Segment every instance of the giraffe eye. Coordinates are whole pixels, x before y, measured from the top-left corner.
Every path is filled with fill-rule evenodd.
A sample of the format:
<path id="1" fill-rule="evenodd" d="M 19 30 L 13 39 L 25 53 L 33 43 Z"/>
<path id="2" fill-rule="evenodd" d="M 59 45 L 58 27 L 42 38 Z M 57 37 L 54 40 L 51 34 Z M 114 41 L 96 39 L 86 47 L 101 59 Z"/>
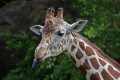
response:
<path id="1" fill-rule="evenodd" d="M 59 36 L 63 36 L 63 34 L 65 34 L 60 31 L 56 32 L 55 34 Z"/>

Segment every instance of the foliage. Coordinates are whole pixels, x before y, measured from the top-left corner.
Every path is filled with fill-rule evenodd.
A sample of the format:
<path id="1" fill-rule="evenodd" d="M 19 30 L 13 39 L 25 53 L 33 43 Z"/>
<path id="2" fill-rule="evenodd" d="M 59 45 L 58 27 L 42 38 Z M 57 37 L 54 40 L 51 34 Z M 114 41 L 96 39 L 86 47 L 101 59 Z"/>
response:
<path id="1" fill-rule="evenodd" d="M 100 47 L 107 53 L 114 58 L 118 60 L 120 59 L 120 49 L 119 51 L 120 45 L 120 22 L 119 24 L 120 18 L 120 12 L 118 11 L 120 6 L 119 5 L 116 1 L 116 3 L 112 0 L 68 0 L 67 2 L 69 3 L 71 10 L 76 10 L 78 15 L 68 16 L 67 15 L 66 20 L 70 21 L 74 21 L 73 16 L 85 18 L 89 20 L 88 24 L 85 29 L 81 34 L 82 34 L 87 37 L 93 42 L 95 43 Z M 17 65 L 15 69 L 11 70 L 6 77 L 3 78 L 3 80 L 67 80 L 85 80 L 85 76 L 82 76 L 75 67 L 75 66 L 71 60 L 70 58 L 63 54 L 59 56 L 54 58 L 50 58 L 44 62 L 38 65 L 35 70 L 33 70 L 31 69 L 31 65 L 35 48 L 39 42 L 39 40 L 34 36 L 23 34 L 18 34 L 16 35 L 11 33 L 5 34 L 7 35 L 2 36 L 6 43 L 7 44 L 6 47 L 10 49 L 25 49 L 26 54 L 23 54 L 24 58 L 20 60 L 22 61 Z"/>
<path id="2" fill-rule="evenodd" d="M 81 76 L 80 78 L 79 73 L 80 72 L 77 72 L 77 70 L 72 62 L 70 58 L 69 58 L 63 54 L 64 55 L 58 56 L 57 60 L 56 58 L 50 58 L 44 62 L 37 66 L 35 70 L 32 70 L 31 67 L 33 56 L 36 45 L 37 46 L 39 39 L 38 41 L 37 37 L 31 37 L 31 35 L 19 34 L 16 35 L 11 33 L 1 33 L 0 35 L 6 43 L 6 47 L 10 49 L 21 49 L 26 50 L 25 54 L 22 55 L 25 56 L 17 66 L 16 64 L 16 69 L 11 70 L 10 73 L 2 80 L 19 80 L 17 79 L 24 80 L 32 80 L 37 79 L 48 80 L 52 79 L 50 80 L 62 80 L 70 78 L 68 79 L 72 80 L 76 80 L 81 78 L 82 79 L 85 77 Z M 76 74 L 79 76 L 77 77 L 75 77 Z M 70 77 L 73 76 L 74 76 L 74 77 Z M 71 73 L 72 72 L 74 73 Z"/>
<path id="3" fill-rule="evenodd" d="M 119 52 L 120 43 L 119 45 L 120 41 L 120 35 L 119 37 L 120 32 L 120 22 L 119 24 L 120 18 L 120 13 L 119 9 L 120 9 L 119 1 L 117 0 L 115 2 L 111 0 L 69 0 L 71 1 L 67 1 L 72 4 L 73 11 L 74 10 L 78 12 L 76 13 L 80 13 L 75 17 L 82 17 L 86 19 L 88 19 L 88 24 L 82 34 L 85 36 L 86 36 L 92 41 L 95 43 L 107 53 L 109 53 L 107 54 L 113 57 L 113 58 L 120 59 L 120 54 L 119 56 L 120 50 Z M 116 37 L 117 35 L 118 37 Z"/>

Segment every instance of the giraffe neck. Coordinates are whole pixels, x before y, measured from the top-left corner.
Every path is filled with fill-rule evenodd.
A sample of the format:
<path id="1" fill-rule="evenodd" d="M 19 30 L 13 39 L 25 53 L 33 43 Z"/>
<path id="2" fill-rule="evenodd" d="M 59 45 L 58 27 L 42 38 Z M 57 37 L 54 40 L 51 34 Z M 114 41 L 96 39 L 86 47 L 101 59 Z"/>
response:
<path id="1" fill-rule="evenodd" d="M 68 50 L 70 53 L 77 67 L 78 68 L 80 69 L 82 73 L 86 75 L 87 80 L 120 80 L 120 65 L 116 62 L 110 58 L 109 58 L 105 56 L 104 57 L 102 53 L 101 53 L 102 51 L 100 50 L 95 46 L 87 40 L 81 36 L 82 37 L 78 37 L 78 34 L 76 33 L 72 33 L 71 40 L 69 40 L 70 44 L 69 42 Z"/>

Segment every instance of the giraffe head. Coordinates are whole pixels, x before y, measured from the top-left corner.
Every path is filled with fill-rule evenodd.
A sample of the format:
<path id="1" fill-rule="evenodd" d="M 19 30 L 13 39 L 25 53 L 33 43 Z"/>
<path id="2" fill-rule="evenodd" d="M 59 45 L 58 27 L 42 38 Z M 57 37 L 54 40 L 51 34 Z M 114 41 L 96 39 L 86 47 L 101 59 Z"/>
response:
<path id="1" fill-rule="evenodd" d="M 63 51 L 67 49 L 67 45 L 68 47 L 66 40 L 67 42 L 66 38 L 67 39 L 66 37 L 69 35 L 70 35 L 71 32 L 77 32 L 81 31 L 86 24 L 87 22 L 87 20 L 77 20 L 79 21 L 72 23 L 74 24 L 70 24 L 65 21 L 64 22 L 63 15 L 63 8 L 58 8 L 57 12 L 54 12 L 56 11 L 52 8 L 50 8 L 47 10 L 46 19 L 45 17 L 45 22 L 44 26 L 39 25 L 35 25 L 31 27 L 30 26 L 30 30 L 34 32 L 35 34 L 43 36 L 42 37 L 42 39 L 40 43 L 37 47 L 35 51 L 35 53 L 33 63 L 33 68 L 34 66 L 36 63 L 36 62 L 45 60 L 47 58 L 52 56 L 56 56 L 63 52 Z"/>

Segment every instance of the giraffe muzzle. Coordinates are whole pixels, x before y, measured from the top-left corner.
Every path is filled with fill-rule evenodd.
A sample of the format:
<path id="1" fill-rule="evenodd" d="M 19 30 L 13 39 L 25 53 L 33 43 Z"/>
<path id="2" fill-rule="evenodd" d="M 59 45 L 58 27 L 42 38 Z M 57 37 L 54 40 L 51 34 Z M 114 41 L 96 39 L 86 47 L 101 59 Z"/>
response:
<path id="1" fill-rule="evenodd" d="M 32 63 L 32 69 L 35 69 L 38 63 L 41 63 L 43 61 L 46 54 L 45 52 L 44 55 L 36 59 L 34 58 L 33 62 Z"/>

